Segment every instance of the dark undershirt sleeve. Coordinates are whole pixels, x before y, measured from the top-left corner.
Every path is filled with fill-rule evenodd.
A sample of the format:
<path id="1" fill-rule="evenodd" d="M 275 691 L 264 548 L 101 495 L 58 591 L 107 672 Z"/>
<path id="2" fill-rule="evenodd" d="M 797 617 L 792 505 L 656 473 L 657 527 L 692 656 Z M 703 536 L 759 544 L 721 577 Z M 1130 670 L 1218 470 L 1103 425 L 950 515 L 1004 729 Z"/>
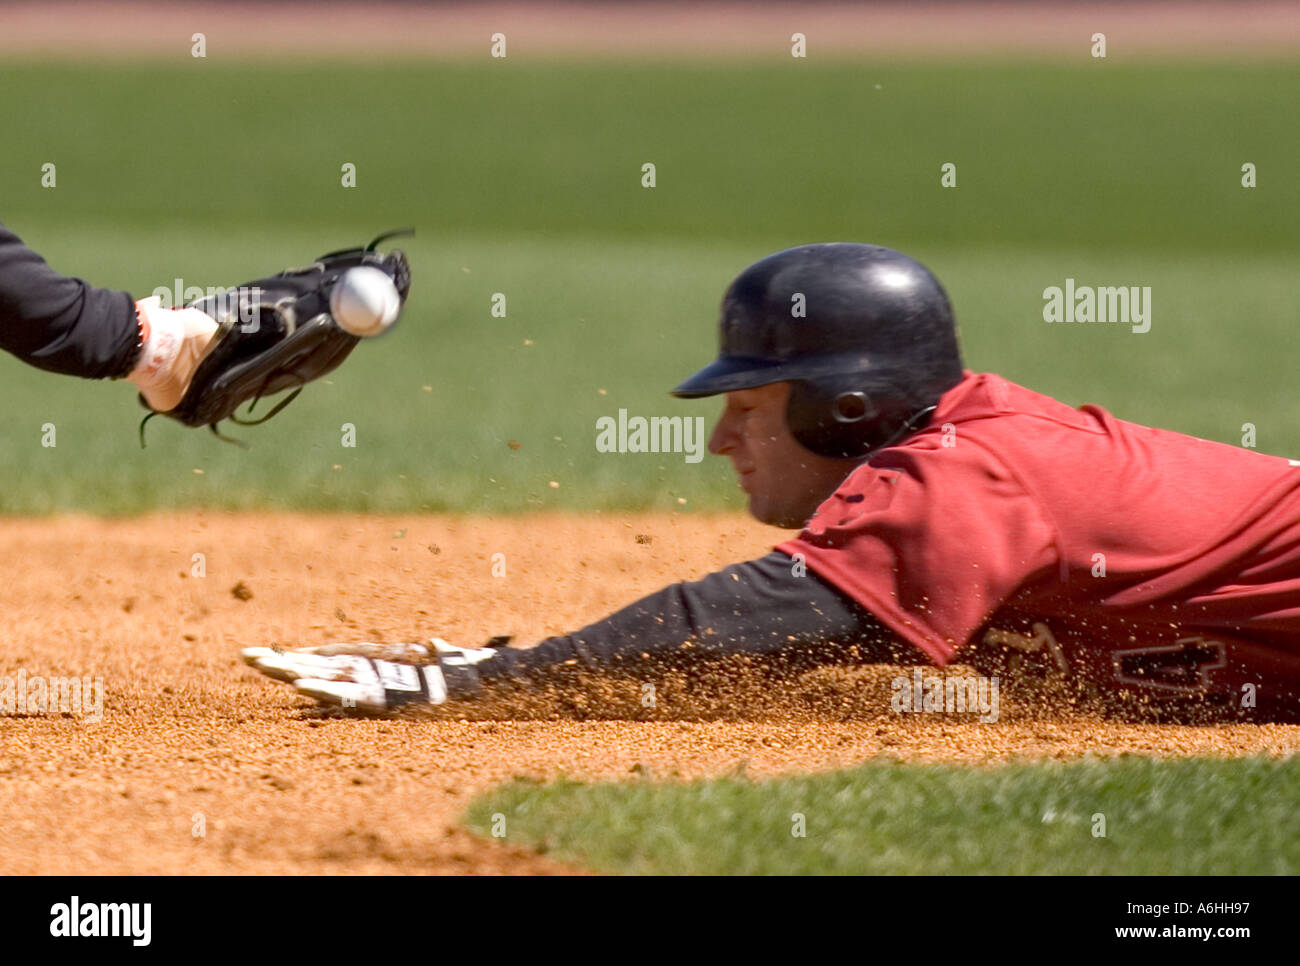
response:
<path id="1" fill-rule="evenodd" d="M 534 677 L 559 666 L 576 664 L 591 672 L 635 672 L 651 666 L 681 667 L 705 660 L 737 655 L 789 659 L 797 666 L 848 662 L 899 663 L 907 649 L 866 610 L 810 572 L 795 576 L 792 558 L 774 551 L 761 559 L 732 566 L 694 582 L 674 584 L 572 634 L 550 638 L 531 648 L 503 648 L 496 657 L 477 666 L 484 680 Z"/>
<path id="2" fill-rule="evenodd" d="M 138 355 L 138 328 L 133 299 L 128 293 L 95 287 L 82 280 L 61 275 L 4 226 L 0 224 L 0 347 L 33 366 L 49 371 L 91 378 L 112 378 L 128 375 Z"/>

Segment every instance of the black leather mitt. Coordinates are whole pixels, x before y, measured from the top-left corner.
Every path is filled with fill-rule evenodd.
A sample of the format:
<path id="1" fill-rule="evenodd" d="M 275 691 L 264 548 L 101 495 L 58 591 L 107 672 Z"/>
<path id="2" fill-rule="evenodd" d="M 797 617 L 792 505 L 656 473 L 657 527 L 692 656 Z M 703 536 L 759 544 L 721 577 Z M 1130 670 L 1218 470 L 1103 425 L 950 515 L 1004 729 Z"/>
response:
<path id="1" fill-rule="evenodd" d="M 361 339 L 343 330 L 330 314 L 330 294 L 345 271 L 361 265 L 379 268 L 392 279 L 404 307 L 409 291 L 411 269 L 402 251 L 377 252 L 377 245 L 390 238 L 414 233 L 406 229 L 383 234 L 365 247 L 332 252 L 301 268 L 291 269 L 188 304 L 204 312 L 218 323 L 217 331 L 178 406 L 162 414 L 191 426 L 207 426 L 220 437 L 217 425 L 226 418 L 242 426 L 265 422 L 288 405 L 306 384 L 329 373 L 342 363 Z M 259 418 L 250 418 L 259 399 L 289 390 L 293 391 Z M 144 424 L 159 412 L 152 411 L 141 424 L 142 445 Z M 241 417 L 235 411 L 246 402 L 249 407 Z"/>

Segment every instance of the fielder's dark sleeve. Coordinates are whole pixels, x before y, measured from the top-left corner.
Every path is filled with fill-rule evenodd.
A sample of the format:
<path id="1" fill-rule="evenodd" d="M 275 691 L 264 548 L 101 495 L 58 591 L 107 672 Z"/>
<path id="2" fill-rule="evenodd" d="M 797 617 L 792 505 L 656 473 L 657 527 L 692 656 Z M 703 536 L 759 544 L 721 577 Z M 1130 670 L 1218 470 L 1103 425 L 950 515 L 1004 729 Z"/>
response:
<path id="1" fill-rule="evenodd" d="M 0 224 L 0 347 L 33 366 L 49 371 L 91 378 L 113 378 L 128 375 L 137 360 L 139 344 L 134 300 L 128 293 L 95 287 L 82 280 L 59 274 L 9 230 Z"/>
<path id="2" fill-rule="evenodd" d="M 588 671 L 633 673 L 656 667 L 681 667 L 726 656 L 743 655 L 788 660 L 794 668 L 841 662 L 899 663 L 906 649 L 893 634 L 858 604 L 810 572 L 795 576 L 791 557 L 775 551 L 760 559 L 732 566 L 694 582 L 674 584 L 572 634 L 547 639 L 533 648 L 504 648 L 477 668 L 483 680 L 538 677 L 559 666 L 577 664 Z"/>

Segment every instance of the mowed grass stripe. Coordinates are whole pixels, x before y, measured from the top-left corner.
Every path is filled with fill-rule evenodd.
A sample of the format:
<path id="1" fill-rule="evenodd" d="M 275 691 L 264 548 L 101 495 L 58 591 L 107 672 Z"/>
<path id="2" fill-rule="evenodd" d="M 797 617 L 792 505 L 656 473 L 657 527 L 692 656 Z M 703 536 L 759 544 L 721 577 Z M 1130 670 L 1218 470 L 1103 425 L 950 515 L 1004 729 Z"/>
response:
<path id="1" fill-rule="evenodd" d="M 1258 252 L 1300 247 L 1300 224 L 1285 215 L 1300 208 L 1300 182 L 1287 176 L 1300 149 L 1300 132 L 1291 121 L 1300 65 L 1283 63 L 895 63 L 880 61 L 577 64 L 512 57 L 506 61 L 356 66 L 201 62 L 134 67 L 18 64 L 0 67 L 0 123 L 13 135 L 0 158 L 4 218 L 76 228 L 91 219 L 150 228 L 166 223 L 190 225 L 198 235 L 219 227 L 227 244 L 282 226 L 417 224 L 450 232 L 602 236 L 793 242 L 871 236 L 906 245 L 1039 245 L 1107 251 L 1119 247 Z M 45 162 L 58 165 L 58 189 L 42 188 L 39 171 Z M 940 164 L 957 165 L 957 188 L 939 188 Z M 1257 165 L 1259 188 L 1241 188 L 1241 164 Z M 641 188 L 641 165 L 657 165 L 657 187 Z M 342 164 L 356 165 L 357 188 L 340 187 Z"/>

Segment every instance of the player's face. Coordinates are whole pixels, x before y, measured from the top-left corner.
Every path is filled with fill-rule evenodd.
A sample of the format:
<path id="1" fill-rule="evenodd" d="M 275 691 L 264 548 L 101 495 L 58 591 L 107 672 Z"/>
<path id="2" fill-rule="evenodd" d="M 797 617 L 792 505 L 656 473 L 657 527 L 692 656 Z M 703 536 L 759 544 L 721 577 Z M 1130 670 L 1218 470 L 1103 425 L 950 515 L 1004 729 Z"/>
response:
<path id="1" fill-rule="evenodd" d="M 788 428 L 785 415 L 790 389 L 789 382 L 726 393 L 726 404 L 709 442 L 709 452 L 729 457 L 739 478 L 739 485 L 749 495 L 749 510 L 753 516 L 764 523 L 787 528 L 801 528 L 823 501 L 831 495 L 856 464 L 852 461 L 830 459 L 816 455 L 799 444 Z"/>

